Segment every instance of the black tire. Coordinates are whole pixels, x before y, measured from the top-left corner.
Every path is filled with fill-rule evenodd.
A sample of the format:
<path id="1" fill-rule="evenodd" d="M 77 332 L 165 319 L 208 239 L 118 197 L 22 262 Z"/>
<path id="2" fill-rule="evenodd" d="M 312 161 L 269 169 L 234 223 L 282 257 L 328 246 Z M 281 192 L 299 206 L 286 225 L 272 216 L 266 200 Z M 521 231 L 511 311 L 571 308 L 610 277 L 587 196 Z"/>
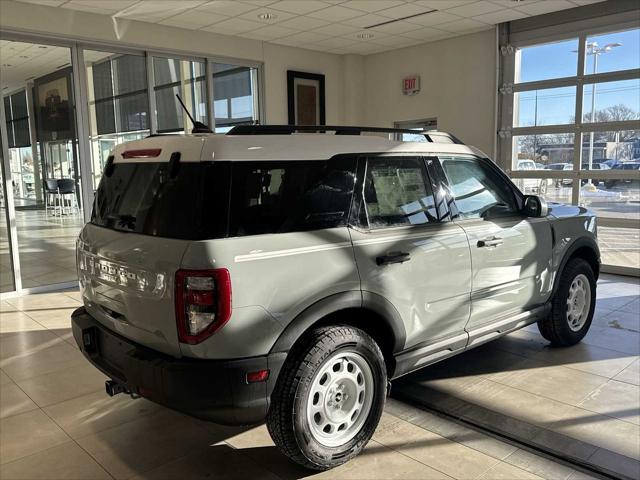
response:
<path id="1" fill-rule="evenodd" d="M 359 454 L 371 438 L 378 424 L 385 405 L 387 382 L 386 368 L 382 354 L 376 342 L 362 330 L 348 326 L 321 327 L 310 332 L 297 343 L 289 354 L 281 371 L 271 398 L 271 405 L 267 418 L 267 426 L 272 439 L 282 452 L 291 459 L 304 467 L 315 470 L 327 470 L 342 464 Z M 313 437 L 307 420 L 306 407 L 315 375 L 336 351 L 355 352 L 365 359 L 371 371 L 374 385 L 373 397 L 369 411 L 358 433 L 343 445 L 331 447 L 322 444 Z"/>
<path id="2" fill-rule="evenodd" d="M 594 273 L 589 263 L 580 258 L 573 258 L 568 261 L 560 276 L 558 288 L 552 300 L 552 307 L 551 312 L 547 318 L 538 321 L 538 327 L 542 336 L 556 346 L 569 346 L 580 342 L 587 333 L 591 325 L 594 313 L 596 300 L 596 281 Z M 567 312 L 568 308 L 567 302 L 571 286 L 575 279 L 582 274 L 588 281 L 590 294 L 589 311 L 584 322 L 580 328 L 575 331 L 570 328 Z"/>

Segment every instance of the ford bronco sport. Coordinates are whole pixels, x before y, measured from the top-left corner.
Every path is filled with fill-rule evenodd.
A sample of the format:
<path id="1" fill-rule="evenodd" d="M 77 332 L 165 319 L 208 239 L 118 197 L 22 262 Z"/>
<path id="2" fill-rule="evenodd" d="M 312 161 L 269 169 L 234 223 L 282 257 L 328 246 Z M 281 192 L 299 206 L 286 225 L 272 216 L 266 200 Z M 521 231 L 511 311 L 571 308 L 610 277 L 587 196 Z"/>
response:
<path id="1" fill-rule="evenodd" d="M 76 244 L 79 279 L 84 306 L 72 313 L 73 336 L 87 359 L 108 376 L 107 393 L 131 393 L 202 419 L 225 424 L 254 424 L 265 420 L 275 443 L 286 455 L 308 468 L 324 470 L 345 462 L 359 453 L 371 437 L 380 419 L 391 380 L 489 341 L 536 321 L 545 340 L 564 347 L 579 342 L 591 327 L 600 262 L 594 214 L 579 206 L 549 205 L 539 196 L 525 196 L 483 153 L 442 132 L 426 132 L 424 142 L 402 142 L 360 133 L 369 128 L 345 127 L 238 126 L 225 135 L 155 136 L 117 146 L 108 160 L 96 195 L 91 220 L 83 229 Z"/>

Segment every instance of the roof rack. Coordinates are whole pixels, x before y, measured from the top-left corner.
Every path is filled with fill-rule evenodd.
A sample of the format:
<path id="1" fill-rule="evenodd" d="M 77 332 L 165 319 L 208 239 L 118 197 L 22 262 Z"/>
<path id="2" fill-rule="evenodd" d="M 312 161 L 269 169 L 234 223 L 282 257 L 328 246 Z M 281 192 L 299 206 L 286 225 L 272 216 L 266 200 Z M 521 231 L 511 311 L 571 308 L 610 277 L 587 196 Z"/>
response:
<path id="1" fill-rule="evenodd" d="M 227 132 L 226 135 L 288 135 L 299 132 L 308 132 L 325 133 L 332 130 L 336 135 L 359 135 L 362 133 L 382 133 L 424 135 L 427 141 L 433 143 L 443 143 L 464 144 L 458 138 L 449 133 L 435 130 L 423 131 L 419 131 L 408 129 L 356 126 L 309 125 L 237 125 Z"/>

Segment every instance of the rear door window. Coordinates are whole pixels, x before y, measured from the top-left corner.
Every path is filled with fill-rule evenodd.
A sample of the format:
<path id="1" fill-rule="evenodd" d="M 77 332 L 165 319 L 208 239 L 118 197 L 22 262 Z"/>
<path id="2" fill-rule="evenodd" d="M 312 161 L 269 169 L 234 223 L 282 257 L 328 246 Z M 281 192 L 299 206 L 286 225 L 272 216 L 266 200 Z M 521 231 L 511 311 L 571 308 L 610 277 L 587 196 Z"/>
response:
<path id="1" fill-rule="evenodd" d="M 372 229 L 410 225 L 418 225 L 437 222 L 438 217 L 432 191 L 425 174 L 424 159 L 412 157 L 380 157 L 368 159 L 364 187 L 364 201 L 366 209 L 366 218 L 360 221 L 368 221 L 368 226 Z"/>
<path id="2" fill-rule="evenodd" d="M 343 226 L 347 225 L 355 181 L 356 158 L 339 158 L 326 161 L 285 161 L 237 162 L 233 164 L 233 185 L 232 192 L 229 236 L 240 236 L 315 230 Z"/>

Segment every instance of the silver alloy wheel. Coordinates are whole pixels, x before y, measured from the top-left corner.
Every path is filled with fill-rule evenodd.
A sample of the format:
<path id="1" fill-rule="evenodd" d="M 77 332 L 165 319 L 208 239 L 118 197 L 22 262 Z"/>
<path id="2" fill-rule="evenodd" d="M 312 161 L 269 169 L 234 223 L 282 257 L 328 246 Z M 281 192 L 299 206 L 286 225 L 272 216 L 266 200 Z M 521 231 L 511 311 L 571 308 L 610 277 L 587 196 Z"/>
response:
<path id="1" fill-rule="evenodd" d="M 569 328 L 575 332 L 579 331 L 584 325 L 589 314 L 591 306 L 591 290 L 588 278 L 583 274 L 578 274 L 573 280 L 570 287 L 567 302 L 567 319 Z"/>
<path id="2" fill-rule="evenodd" d="M 355 437 L 365 423 L 372 406 L 375 388 L 372 370 L 365 358 L 358 353 L 342 349 L 332 354 L 321 366 L 312 380 L 306 404 L 307 408 L 306 416 L 311 434 L 316 441 L 327 447 L 337 447 L 343 445 Z"/>

